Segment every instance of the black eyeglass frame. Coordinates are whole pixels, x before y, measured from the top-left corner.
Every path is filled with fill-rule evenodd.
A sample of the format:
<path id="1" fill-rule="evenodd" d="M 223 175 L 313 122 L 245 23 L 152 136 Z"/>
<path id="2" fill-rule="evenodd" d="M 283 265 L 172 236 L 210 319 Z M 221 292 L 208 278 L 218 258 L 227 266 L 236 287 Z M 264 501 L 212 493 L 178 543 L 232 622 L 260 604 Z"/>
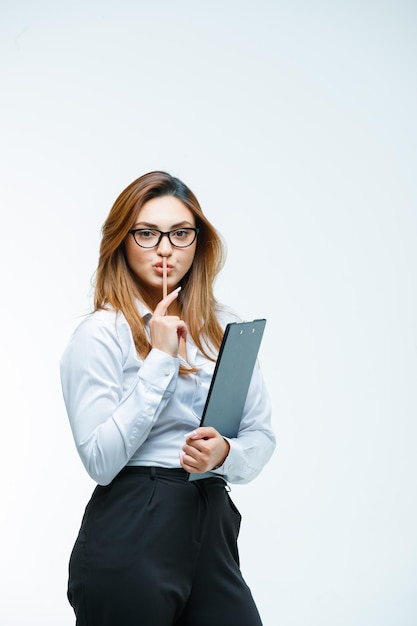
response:
<path id="1" fill-rule="evenodd" d="M 144 228 L 132 229 L 127 232 L 132 235 L 136 244 L 140 247 L 144 249 L 152 249 L 158 246 L 164 236 L 167 236 L 169 241 L 172 246 L 176 248 L 183 249 L 188 247 L 192 245 L 196 239 L 199 232 L 199 228 L 188 227 L 176 228 L 169 231 L 160 231 L 159 229 L 151 228 Z M 173 243 L 170 236 L 172 232 L 173 233 L 181 230 L 194 231 L 194 236 L 193 240 L 189 243 L 183 246 L 179 246 Z M 139 243 L 138 242 L 135 236 L 136 232 L 140 232 L 149 231 L 159 233 L 159 237 L 157 242 L 151 246 L 144 246 Z"/>

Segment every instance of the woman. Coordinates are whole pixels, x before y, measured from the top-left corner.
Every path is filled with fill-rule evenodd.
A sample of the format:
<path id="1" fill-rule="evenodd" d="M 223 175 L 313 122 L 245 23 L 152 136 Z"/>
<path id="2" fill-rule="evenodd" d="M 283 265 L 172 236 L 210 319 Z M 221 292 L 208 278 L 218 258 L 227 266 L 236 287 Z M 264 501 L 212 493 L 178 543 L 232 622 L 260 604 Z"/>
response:
<path id="1" fill-rule="evenodd" d="M 87 507 L 70 560 L 68 596 L 77 617 L 77 626 L 259 626 L 261 621 L 250 591 L 240 573 L 237 546 L 240 516 L 228 494 L 227 483 L 245 483 L 257 476 L 274 451 L 275 439 L 271 428 L 269 399 L 258 366 L 255 367 L 237 438 L 228 440 L 211 427 L 198 427 L 225 325 L 238 319 L 228 308 L 219 305 L 213 296 L 213 283 L 222 265 L 224 251 L 218 234 L 203 213 L 195 196 L 181 181 L 163 172 L 151 172 L 134 181 L 118 196 L 103 227 L 94 298 L 94 312 L 85 318 L 75 331 L 61 360 L 61 375 L 64 398 L 77 449 L 88 473 L 98 484 Z M 188 482 L 188 474 L 212 471 L 211 477 Z"/>

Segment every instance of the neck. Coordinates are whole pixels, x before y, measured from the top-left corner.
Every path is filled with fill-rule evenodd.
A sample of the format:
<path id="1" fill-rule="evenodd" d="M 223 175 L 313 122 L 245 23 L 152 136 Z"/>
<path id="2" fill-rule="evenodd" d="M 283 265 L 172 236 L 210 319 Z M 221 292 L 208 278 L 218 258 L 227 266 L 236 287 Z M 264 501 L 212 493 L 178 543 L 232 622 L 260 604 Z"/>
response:
<path id="1" fill-rule="evenodd" d="M 160 293 L 155 297 L 150 293 L 145 292 L 142 288 L 140 298 L 144 304 L 148 307 L 151 312 L 153 312 L 160 301 L 162 299 Z M 182 309 L 178 300 L 175 300 L 169 307 L 167 314 L 182 317 Z"/>
<path id="2" fill-rule="evenodd" d="M 175 300 L 169 307 L 167 314 L 177 316 L 181 318 L 182 316 L 182 310 L 177 300 Z"/>

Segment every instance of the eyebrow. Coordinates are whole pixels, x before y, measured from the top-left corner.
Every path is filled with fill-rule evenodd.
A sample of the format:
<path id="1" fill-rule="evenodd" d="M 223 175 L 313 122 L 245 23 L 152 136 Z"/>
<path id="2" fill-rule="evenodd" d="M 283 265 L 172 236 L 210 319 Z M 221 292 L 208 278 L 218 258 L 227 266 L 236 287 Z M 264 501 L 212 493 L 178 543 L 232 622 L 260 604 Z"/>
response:
<path id="1" fill-rule="evenodd" d="M 158 226 L 158 225 L 147 222 L 143 222 L 139 221 L 140 222 L 135 223 L 135 227 L 139 226 L 145 228 L 160 230 Z M 193 228 L 195 227 L 192 223 L 185 220 L 180 222 L 179 222 L 171 226 L 171 229 L 174 229 L 184 227 L 189 227 Z"/>

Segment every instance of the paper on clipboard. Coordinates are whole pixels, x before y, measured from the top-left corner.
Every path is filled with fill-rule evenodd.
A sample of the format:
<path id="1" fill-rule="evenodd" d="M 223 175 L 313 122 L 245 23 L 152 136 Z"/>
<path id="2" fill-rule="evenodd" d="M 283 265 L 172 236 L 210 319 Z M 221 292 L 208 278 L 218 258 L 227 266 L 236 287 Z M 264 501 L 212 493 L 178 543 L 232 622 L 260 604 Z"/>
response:
<path id="1" fill-rule="evenodd" d="M 266 322 L 266 319 L 258 319 L 248 322 L 227 323 L 210 387 L 201 420 L 200 426 L 212 426 L 221 434 L 226 437 L 233 438 L 237 436 L 239 430 L 240 422 L 255 364 L 259 350 Z M 195 480 L 214 475 L 210 472 L 196 474 L 189 474 L 189 480 Z"/>

